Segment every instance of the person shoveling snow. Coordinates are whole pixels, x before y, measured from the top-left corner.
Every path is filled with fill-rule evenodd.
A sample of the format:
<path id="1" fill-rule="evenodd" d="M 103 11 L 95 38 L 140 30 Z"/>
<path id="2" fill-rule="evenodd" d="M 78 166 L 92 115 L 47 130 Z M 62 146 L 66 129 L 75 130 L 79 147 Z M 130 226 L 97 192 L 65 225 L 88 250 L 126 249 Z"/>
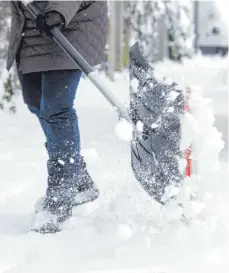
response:
<path id="1" fill-rule="evenodd" d="M 45 196 L 38 201 L 35 206 L 35 216 L 32 225 L 32 230 L 43 233 L 51 233 L 60 231 L 63 223 L 71 217 L 73 208 L 78 205 L 95 200 L 99 195 L 99 190 L 87 170 L 86 162 L 80 152 L 80 136 L 77 118 L 73 105 L 77 88 L 83 72 L 106 98 L 118 113 L 122 121 L 116 129 L 116 134 L 121 135 L 120 131 L 125 131 L 125 140 L 131 141 L 131 148 L 132 168 L 136 178 L 149 195 L 163 205 L 175 200 L 177 196 L 184 177 L 179 168 L 179 161 L 183 155 L 180 147 L 181 139 L 181 119 L 184 114 L 184 96 L 182 91 L 175 82 L 155 73 L 154 69 L 144 60 L 136 43 L 130 50 L 130 73 L 131 87 L 129 109 L 122 105 L 116 97 L 103 84 L 92 68 L 103 61 L 106 41 L 107 21 L 107 5 L 105 1 L 83 2 L 65 1 L 50 1 L 33 3 L 12 2 L 12 31 L 9 49 L 7 67 L 9 71 L 15 57 L 24 100 L 30 111 L 37 116 L 46 138 L 46 147 L 48 154 L 48 185 Z"/>
<path id="2" fill-rule="evenodd" d="M 86 164 L 80 150 L 80 132 L 78 126 L 78 120 L 73 106 L 76 92 L 82 73 L 60 47 L 56 46 L 54 42 L 45 33 L 48 28 L 58 27 L 67 39 L 71 40 L 73 44 L 92 66 L 99 64 L 104 60 L 104 53 L 106 41 L 107 25 L 107 4 L 103 1 L 90 2 L 66 1 L 59 2 L 49 1 L 30 3 L 38 6 L 44 13 L 45 17 L 39 16 L 35 20 L 25 5 L 19 1 L 12 1 L 12 29 L 8 53 L 7 68 L 9 70 L 15 58 L 16 60 L 19 79 L 21 84 L 24 101 L 30 111 L 37 116 L 46 138 L 46 146 L 48 154 L 48 185 L 45 196 L 35 204 L 36 213 L 32 229 L 43 233 L 59 231 L 59 225 L 71 216 L 72 208 L 80 203 L 91 201 L 98 197 L 99 192 L 87 170 Z"/>

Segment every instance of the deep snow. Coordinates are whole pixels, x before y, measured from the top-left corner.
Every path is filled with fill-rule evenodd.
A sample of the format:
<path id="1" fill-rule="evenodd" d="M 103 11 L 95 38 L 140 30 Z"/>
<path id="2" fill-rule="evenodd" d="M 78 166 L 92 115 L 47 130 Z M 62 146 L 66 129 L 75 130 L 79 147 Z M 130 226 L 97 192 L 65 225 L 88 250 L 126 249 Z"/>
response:
<path id="1" fill-rule="evenodd" d="M 1 133 L 0 138 L 0 167 L 1 171 L 0 182 L 0 273 L 37 273 L 71 273 L 76 272 L 99 273 L 103 272 L 142 273 L 148 272 L 167 273 L 227 272 L 229 268 L 229 218 L 228 205 L 227 136 L 228 110 L 227 61 L 216 58 L 204 58 L 200 56 L 192 60 L 187 60 L 183 66 L 165 62 L 157 65 L 158 71 L 177 80 L 182 86 L 197 85 L 202 88 L 203 95 L 214 99 L 212 103 L 215 112 L 216 126 L 222 131 L 225 147 L 220 154 L 220 164 L 221 170 L 216 172 L 206 180 L 207 175 L 204 171 L 205 179 L 203 190 L 207 191 L 205 202 L 208 208 L 200 218 L 196 219 L 187 226 L 179 222 L 166 226 L 158 233 L 158 218 L 161 214 L 160 206 L 150 199 L 137 183 L 131 171 L 129 144 L 116 137 L 118 120 L 114 110 L 86 79 L 81 82 L 76 101 L 80 125 L 83 151 L 91 173 L 101 190 L 101 197 L 95 202 L 75 209 L 74 216 L 61 233 L 45 236 L 28 231 L 35 201 L 44 193 L 46 181 L 44 138 L 35 117 L 29 113 L 19 97 L 17 101 L 18 113 L 14 115 L 2 112 L 0 114 Z M 102 77 L 123 102 L 128 99 L 128 73 L 116 74 L 116 81 L 112 83 Z M 201 163 L 205 171 L 208 160 L 203 156 Z"/>

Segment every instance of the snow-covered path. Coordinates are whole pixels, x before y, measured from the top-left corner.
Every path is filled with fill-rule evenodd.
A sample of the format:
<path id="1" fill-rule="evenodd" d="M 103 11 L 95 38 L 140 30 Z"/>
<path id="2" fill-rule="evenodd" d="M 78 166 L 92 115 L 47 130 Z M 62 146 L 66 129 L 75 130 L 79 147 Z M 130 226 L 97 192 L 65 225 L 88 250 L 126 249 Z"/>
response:
<path id="1" fill-rule="evenodd" d="M 115 273 L 142 273 L 146 272 L 167 273 L 227 272 L 229 267 L 228 257 L 229 251 L 229 239 L 226 232 L 229 226 L 218 226 L 219 222 L 211 229 L 200 223 L 196 223 L 188 228 L 180 225 L 171 227 L 159 234 L 154 234 L 154 224 L 153 217 L 159 211 L 156 203 L 151 201 L 135 180 L 130 168 L 129 145 L 117 139 L 114 133 L 114 129 L 117 122 L 117 115 L 110 106 L 88 81 L 82 80 L 75 107 L 78 109 L 83 151 L 91 173 L 101 190 L 101 198 L 92 204 L 88 204 L 76 209 L 73 218 L 65 230 L 60 233 L 46 236 L 29 232 L 29 228 L 34 202 L 44 193 L 46 181 L 46 155 L 44 147 L 44 138 L 36 120 L 27 110 L 19 97 L 18 102 L 18 112 L 16 116 L 0 112 L 0 119 L 1 130 L 0 139 L 0 273 L 73 273 L 77 272 L 98 273 L 104 272 Z M 227 155 L 228 139 L 227 128 L 228 118 L 227 101 L 228 91 L 225 86 L 216 92 L 214 87 L 206 91 L 206 95 L 214 99 L 213 107 L 216 111 L 216 124 L 223 134 L 226 145 L 221 155 L 222 165 L 222 171 L 219 177 L 219 192 L 225 202 L 222 208 L 222 215 L 228 216 L 227 210 L 229 203 L 226 197 L 228 188 L 227 183 Z M 128 87 L 128 78 L 124 75 L 118 77 L 113 89 L 124 101 Z M 207 84 L 206 78 L 203 85 Z"/>

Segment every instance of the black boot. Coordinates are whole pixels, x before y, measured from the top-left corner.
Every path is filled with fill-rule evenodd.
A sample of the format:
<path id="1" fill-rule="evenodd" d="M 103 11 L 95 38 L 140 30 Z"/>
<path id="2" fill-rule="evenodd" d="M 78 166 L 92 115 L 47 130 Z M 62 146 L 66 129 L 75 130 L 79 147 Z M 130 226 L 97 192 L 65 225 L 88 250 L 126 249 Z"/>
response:
<path id="1" fill-rule="evenodd" d="M 48 188 L 45 196 L 39 199 L 35 206 L 35 211 L 36 213 L 32 229 L 33 230 L 43 233 L 50 233 L 60 231 L 60 225 L 71 216 L 73 207 L 79 205 L 95 200 L 99 195 L 99 191 L 88 172 L 85 162 L 82 157 L 78 164 L 73 164 L 69 163 L 61 164 L 58 162 L 48 161 L 48 171 L 49 175 L 48 180 Z"/>
<path id="2" fill-rule="evenodd" d="M 48 170 L 48 186 L 46 191 L 46 195 L 43 199 L 42 203 L 40 203 L 40 206 L 36 213 L 34 220 L 32 224 L 32 230 L 42 233 L 51 233 L 56 232 L 60 230 L 60 225 L 67 219 L 72 215 L 72 210 L 74 202 L 75 197 L 77 192 L 77 177 L 79 172 L 80 162 L 77 162 L 73 164 L 70 162 L 64 161 L 51 160 L 49 159 L 47 164 Z"/>
<path id="3" fill-rule="evenodd" d="M 93 201 L 95 199 L 99 196 L 99 191 L 92 179 L 90 175 L 87 170 L 87 167 L 86 162 L 85 162 L 83 157 L 81 157 L 81 161 L 80 172 L 78 179 L 78 191 L 74 204 L 74 206 L 76 206 L 84 203 L 87 202 Z M 45 142 L 45 146 L 48 153 L 48 147 L 47 142 Z"/>

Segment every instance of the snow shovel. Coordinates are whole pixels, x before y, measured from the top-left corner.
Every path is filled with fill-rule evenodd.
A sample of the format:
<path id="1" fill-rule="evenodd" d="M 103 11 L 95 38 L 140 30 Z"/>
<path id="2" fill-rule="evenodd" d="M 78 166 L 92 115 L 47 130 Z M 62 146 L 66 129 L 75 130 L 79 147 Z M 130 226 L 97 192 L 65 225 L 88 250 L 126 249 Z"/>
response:
<path id="1" fill-rule="evenodd" d="M 130 61 L 130 79 L 131 83 L 130 92 L 130 104 L 128 110 L 118 99 L 103 83 L 93 69 L 69 42 L 61 32 L 56 27 L 48 30 L 50 37 L 58 44 L 112 105 L 118 113 L 119 117 L 126 119 L 133 127 L 133 137 L 131 143 L 131 165 L 135 176 L 143 188 L 149 195 L 160 203 L 165 204 L 168 199 L 177 197 L 167 193 L 169 188 L 173 187 L 178 188 L 182 182 L 184 176 L 179 172 L 180 145 L 181 131 L 180 116 L 183 112 L 184 106 L 184 99 L 182 91 L 178 89 L 175 83 L 167 83 L 163 80 L 159 82 L 154 76 L 154 70 L 145 60 L 141 54 L 138 43 L 131 48 L 129 53 Z M 35 18 L 43 15 L 34 2 L 23 3 Z"/>

